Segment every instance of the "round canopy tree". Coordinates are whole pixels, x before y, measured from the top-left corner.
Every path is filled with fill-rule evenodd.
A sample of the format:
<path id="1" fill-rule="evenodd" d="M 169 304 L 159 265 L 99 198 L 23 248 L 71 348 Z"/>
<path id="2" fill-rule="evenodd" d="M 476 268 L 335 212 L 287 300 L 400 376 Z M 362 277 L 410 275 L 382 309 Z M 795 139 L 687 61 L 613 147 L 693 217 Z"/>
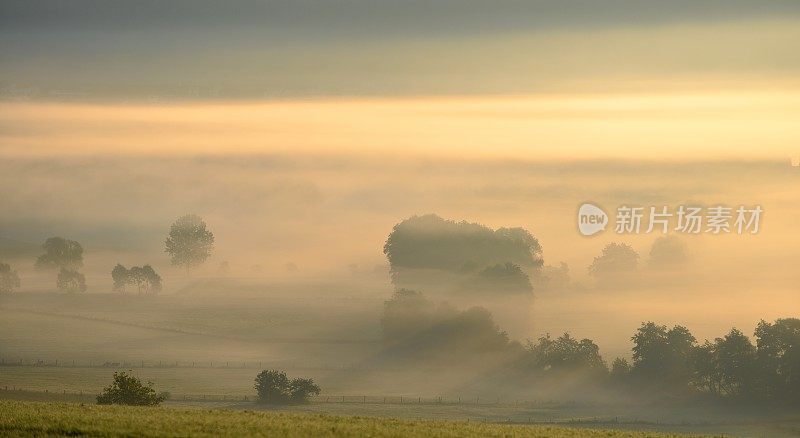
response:
<path id="1" fill-rule="evenodd" d="M 165 250 L 171 257 L 171 263 L 176 266 L 182 266 L 186 268 L 188 274 L 191 269 L 203 263 L 210 256 L 213 249 L 214 238 L 213 233 L 206 228 L 206 223 L 197 215 L 190 214 L 181 217 L 172 224 L 170 230 L 169 235 L 165 242 L 166 249 Z"/>
<path id="2" fill-rule="evenodd" d="M 59 268 L 71 270 L 75 270 L 82 267 L 83 263 L 83 248 L 78 242 L 60 237 L 51 237 L 46 240 L 42 246 L 45 253 L 38 257 L 35 266 L 38 269 L 54 269 Z"/>

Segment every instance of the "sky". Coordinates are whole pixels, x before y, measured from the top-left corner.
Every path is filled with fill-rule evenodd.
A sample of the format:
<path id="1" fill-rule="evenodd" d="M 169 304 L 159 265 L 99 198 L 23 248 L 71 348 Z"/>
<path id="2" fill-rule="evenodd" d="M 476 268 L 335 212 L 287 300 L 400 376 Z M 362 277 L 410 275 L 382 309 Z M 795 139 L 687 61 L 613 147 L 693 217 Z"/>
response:
<path id="1" fill-rule="evenodd" d="M 351 96 L 517 95 L 630 90 L 658 93 L 676 90 L 773 89 L 797 84 L 800 56 L 795 46 L 800 36 L 800 5 L 793 1 L 556 1 L 345 1 L 174 1 L 10 1 L 0 4 L 0 81 L 3 96 L 58 100 L 291 99 L 300 97 Z"/>
<path id="2" fill-rule="evenodd" d="M 800 153 L 797 120 L 800 109 L 800 4 L 792 1 L 502 1 L 496 2 L 466 1 L 242 1 L 222 4 L 212 1 L 5 1 L 0 8 L 0 154 L 30 156 L 105 154 L 244 154 L 263 153 L 382 154 L 511 159 L 751 159 L 784 160 Z"/>

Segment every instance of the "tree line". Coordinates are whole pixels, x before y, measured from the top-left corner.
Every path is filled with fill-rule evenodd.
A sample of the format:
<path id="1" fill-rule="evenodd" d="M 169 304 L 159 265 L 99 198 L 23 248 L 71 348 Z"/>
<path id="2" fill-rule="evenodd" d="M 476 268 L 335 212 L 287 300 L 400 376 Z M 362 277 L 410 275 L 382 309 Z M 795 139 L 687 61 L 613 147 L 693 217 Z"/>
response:
<path id="1" fill-rule="evenodd" d="M 712 398 L 800 403 L 800 318 L 777 319 L 773 322 L 760 321 L 753 332 L 753 340 L 736 328 L 712 341 L 699 342 L 688 328 L 678 325 L 670 328 L 653 322 L 644 322 L 631 337 L 632 347 L 630 359 L 616 357 L 609 365 L 603 357 L 597 344 L 591 339 L 575 339 L 568 332 L 555 338 L 548 334 L 536 339 L 521 343 L 509 339 L 493 320 L 491 313 L 479 307 L 461 311 L 445 303 L 436 304 L 414 290 L 399 289 L 385 304 L 381 322 L 387 357 L 394 363 L 426 363 L 447 366 L 462 364 L 471 357 L 479 356 L 487 362 L 502 363 L 504 368 L 497 373 L 498 379 L 514 380 L 515 384 L 528 380 L 557 386 L 565 378 L 623 393 L 646 393 L 675 397 L 708 396 Z"/>

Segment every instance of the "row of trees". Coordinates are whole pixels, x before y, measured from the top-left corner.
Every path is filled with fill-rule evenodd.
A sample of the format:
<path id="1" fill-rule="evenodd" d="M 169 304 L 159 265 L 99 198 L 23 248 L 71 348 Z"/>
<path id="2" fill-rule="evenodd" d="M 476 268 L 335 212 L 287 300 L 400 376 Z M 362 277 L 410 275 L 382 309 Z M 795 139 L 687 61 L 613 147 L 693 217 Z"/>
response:
<path id="1" fill-rule="evenodd" d="M 310 396 L 319 394 L 322 389 L 309 378 L 301 378 L 289 379 L 285 372 L 277 370 L 264 370 L 255 377 L 255 388 L 257 392 L 257 401 L 266 404 L 296 404 L 307 403 Z M 152 382 L 142 382 L 139 378 L 128 372 L 120 371 L 114 373 L 112 383 L 103 390 L 97 397 L 97 403 L 103 405 L 157 406 L 170 397 L 168 392 L 157 393 Z"/>
<path id="2" fill-rule="evenodd" d="M 632 361 L 616 357 L 609 370 L 600 355 L 598 346 L 590 339 L 576 340 L 566 334 L 556 339 L 545 336 L 527 346 L 531 365 L 537 370 L 552 373 L 578 371 L 588 377 L 595 379 L 607 376 L 611 385 L 618 389 L 626 389 L 679 397 L 695 394 L 705 394 L 710 396 L 750 400 L 772 400 L 800 402 L 800 319 L 788 318 L 771 323 L 761 320 L 755 330 L 755 345 L 739 329 L 732 329 L 723 337 L 699 343 L 687 328 L 679 325 L 671 328 L 651 322 L 643 323 L 632 338 Z"/>
<path id="3" fill-rule="evenodd" d="M 170 256 L 172 265 L 184 267 L 188 272 L 206 261 L 210 256 L 213 249 L 214 237 L 212 232 L 207 229 L 207 225 L 199 216 L 190 214 L 180 217 L 171 225 L 168 237 L 165 241 L 165 250 Z M 44 253 L 36 258 L 35 267 L 38 271 L 58 270 L 56 285 L 59 290 L 70 293 L 87 291 L 85 276 L 78 271 L 83 265 L 83 247 L 79 242 L 61 237 L 51 237 L 46 239 L 42 246 Z M 115 291 L 125 292 L 128 286 L 135 285 L 140 293 L 153 294 L 159 292 L 162 287 L 162 279 L 149 264 L 128 269 L 118 263 L 111 272 Z M 0 293 L 8 293 L 21 286 L 21 282 L 18 273 L 8 264 L 0 263 Z"/>
<path id="4" fill-rule="evenodd" d="M 536 377 L 537 381 L 555 384 L 562 378 L 583 379 L 587 384 L 607 386 L 616 390 L 675 396 L 705 395 L 746 400 L 772 400 L 800 402 L 800 319 L 790 318 L 759 322 L 754 332 L 754 342 L 738 329 L 732 329 L 724 336 L 701 344 L 685 326 L 668 327 L 651 322 L 643 323 L 632 337 L 631 359 L 617 358 L 608 366 L 595 342 L 590 339 L 576 339 L 566 333 L 556 338 L 546 335 L 522 345 L 509 339 L 494 322 L 490 313 L 478 307 L 461 312 L 446 304 L 437 304 L 415 291 L 400 289 L 385 304 L 381 321 L 384 339 L 395 362 L 404 358 L 417 363 L 421 360 L 436 360 L 441 365 L 455 365 L 477 355 L 489 362 L 493 356 L 500 363 L 515 363 L 513 374 L 507 369 L 501 374 Z"/>

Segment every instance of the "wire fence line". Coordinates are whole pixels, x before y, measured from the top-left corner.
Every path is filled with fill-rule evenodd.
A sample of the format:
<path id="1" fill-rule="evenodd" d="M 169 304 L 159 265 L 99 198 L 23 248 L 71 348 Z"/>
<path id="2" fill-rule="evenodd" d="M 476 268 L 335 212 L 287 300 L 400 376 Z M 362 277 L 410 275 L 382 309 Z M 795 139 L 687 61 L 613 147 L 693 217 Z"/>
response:
<path id="1" fill-rule="evenodd" d="M 550 401 L 512 400 L 493 397 L 425 396 L 403 396 L 393 395 L 387 396 L 365 395 L 338 395 L 322 394 L 309 397 L 309 402 L 319 404 L 351 404 L 416 405 L 502 406 L 511 406 L 523 408 L 549 408 L 570 406 L 575 404 Z M 18 398 L 37 399 L 57 401 L 95 401 L 100 391 L 93 391 L 25 389 L 20 387 L 5 385 L 0 388 L 0 398 Z M 205 394 L 191 393 L 179 394 L 167 393 L 167 400 L 175 402 L 257 402 L 257 394 Z"/>
<path id="2" fill-rule="evenodd" d="M 46 367 L 69 368 L 95 368 L 118 369 L 151 368 L 191 368 L 224 369 L 251 369 L 255 370 L 274 369 L 309 370 L 330 371 L 379 369 L 375 367 L 366 366 L 359 364 L 298 364 L 294 362 L 219 360 L 129 360 L 78 360 L 7 358 L 0 358 L 0 366 L 13 367 Z"/>

